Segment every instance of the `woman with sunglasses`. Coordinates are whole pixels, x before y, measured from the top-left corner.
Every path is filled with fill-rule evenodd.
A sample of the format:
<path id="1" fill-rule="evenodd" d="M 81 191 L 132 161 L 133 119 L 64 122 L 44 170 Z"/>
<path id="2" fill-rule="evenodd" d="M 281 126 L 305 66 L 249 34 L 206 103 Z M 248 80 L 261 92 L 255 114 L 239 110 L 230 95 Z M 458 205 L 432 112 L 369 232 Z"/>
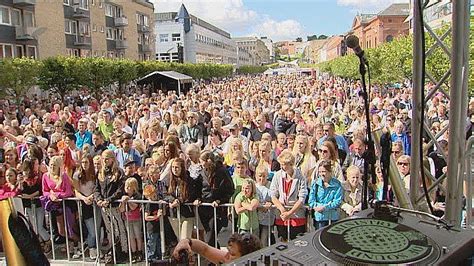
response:
<path id="1" fill-rule="evenodd" d="M 333 142 L 329 141 L 324 141 L 321 145 L 318 150 L 319 157 L 319 161 L 317 162 L 313 172 L 311 175 L 310 182 L 312 183 L 317 177 L 317 172 L 320 164 L 324 161 L 330 161 L 332 165 L 331 167 L 332 171 L 332 175 L 336 177 L 340 182 L 344 182 L 344 177 L 342 169 L 338 159 L 338 152 L 336 146 Z"/>

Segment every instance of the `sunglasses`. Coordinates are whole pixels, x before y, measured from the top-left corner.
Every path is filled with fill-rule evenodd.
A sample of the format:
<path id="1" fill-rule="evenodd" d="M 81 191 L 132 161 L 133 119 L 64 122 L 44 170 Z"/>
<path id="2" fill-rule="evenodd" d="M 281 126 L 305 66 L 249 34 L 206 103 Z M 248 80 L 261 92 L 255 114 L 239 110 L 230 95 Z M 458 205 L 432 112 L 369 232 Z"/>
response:
<path id="1" fill-rule="evenodd" d="M 391 152 L 395 154 L 399 154 L 402 152 L 399 150 L 395 150 Z"/>
<path id="2" fill-rule="evenodd" d="M 398 162 L 397 165 L 404 166 L 408 166 L 409 164 L 410 163 L 402 162 Z"/>
<path id="3" fill-rule="evenodd" d="M 330 151 L 322 149 L 321 149 L 317 150 L 322 153 L 327 153 Z"/>

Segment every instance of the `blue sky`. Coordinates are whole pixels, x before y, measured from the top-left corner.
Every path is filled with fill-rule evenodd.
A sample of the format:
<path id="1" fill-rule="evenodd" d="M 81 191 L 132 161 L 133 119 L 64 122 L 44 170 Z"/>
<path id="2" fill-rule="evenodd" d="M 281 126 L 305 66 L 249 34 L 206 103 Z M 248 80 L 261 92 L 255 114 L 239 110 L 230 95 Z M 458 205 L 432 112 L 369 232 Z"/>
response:
<path id="1" fill-rule="evenodd" d="M 408 2 L 408 0 L 152 0 L 155 4 L 155 12 L 177 11 L 180 5 L 184 3 L 190 13 L 226 30 L 233 36 L 268 36 L 275 41 L 286 40 L 293 40 L 301 36 L 306 41 L 306 36 L 316 34 L 334 35 L 346 32 L 350 29 L 354 16 L 358 13 L 375 13 L 387 7 L 393 2 Z"/>

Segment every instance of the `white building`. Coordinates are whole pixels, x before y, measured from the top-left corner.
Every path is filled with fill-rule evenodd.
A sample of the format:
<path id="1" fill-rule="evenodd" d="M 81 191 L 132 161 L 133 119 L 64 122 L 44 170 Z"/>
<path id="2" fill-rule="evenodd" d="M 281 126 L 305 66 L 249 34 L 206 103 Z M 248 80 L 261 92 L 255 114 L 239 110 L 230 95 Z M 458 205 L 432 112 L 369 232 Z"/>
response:
<path id="1" fill-rule="evenodd" d="M 275 62 L 275 53 L 274 44 L 272 40 L 270 38 L 266 37 L 261 37 L 261 41 L 263 41 L 263 42 L 269 51 L 270 57 L 270 62 Z"/>
<path id="2" fill-rule="evenodd" d="M 179 62 L 178 45 L 183 47 L 183 58 L 184 62 L 197 63 L 207 63 L 228 64 L 237 65 L 237 47 L 229 33 L 210 24 L 205 21 L 194 16 L 190 15 L 183 4 L 178 12 L 155 13 L 156 58 L 157 60 Z"/>
<path id="3" fill-rule="evenodd" d="M 270 59 L 270 55 L 268 49 L 262 40 L 256 37 L 236 37 L 232 39 L 234 39 L 236 43 L 238 48 L 241 48 L 249 52 L 252 56 L 254 60 L 254 65 L 261 65 L 269 63 Z"/>

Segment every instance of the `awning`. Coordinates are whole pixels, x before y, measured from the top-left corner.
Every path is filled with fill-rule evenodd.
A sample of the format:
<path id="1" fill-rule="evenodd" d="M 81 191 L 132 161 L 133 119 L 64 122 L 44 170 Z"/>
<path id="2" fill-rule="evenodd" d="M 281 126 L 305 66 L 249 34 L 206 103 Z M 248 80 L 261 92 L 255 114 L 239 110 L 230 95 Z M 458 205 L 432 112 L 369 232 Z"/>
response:
<path id="1" fill-rule="evenodd" d="M 155 71 L 137 80 L 138 84 L 144 83 L 148 83 L 147 81 L 151 79 L 153 77 L 158 75 L 159 76 L 164 76 L 178 81 L 181 83 L 192 83 L 193 79 L 193 78 L 187 75 L 178 72 L 172 71 Z"/>

